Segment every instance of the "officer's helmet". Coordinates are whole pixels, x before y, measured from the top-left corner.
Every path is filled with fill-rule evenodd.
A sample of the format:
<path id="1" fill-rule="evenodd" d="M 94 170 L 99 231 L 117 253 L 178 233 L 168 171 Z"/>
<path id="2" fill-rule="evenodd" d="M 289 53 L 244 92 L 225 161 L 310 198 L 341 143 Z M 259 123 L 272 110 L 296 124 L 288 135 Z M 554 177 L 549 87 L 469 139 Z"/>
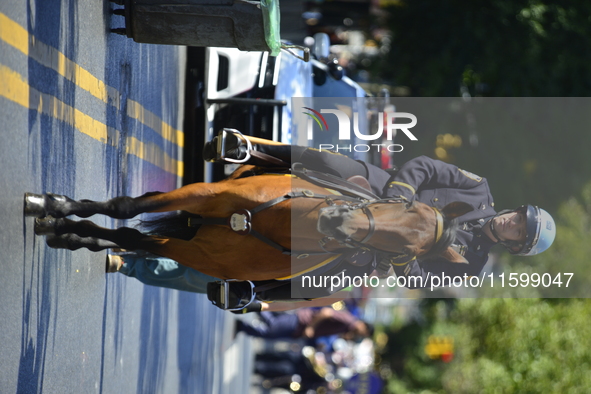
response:
<path id="1" fill-rule="evenodd" d="M 527 256 L 536 255 L 543 252 L 551 246 L 556 236 L 556 228 L 555 223 L 551 215 L 546 211 L 536 206 L 528 205 L 524 205 L 513 211 L 521 213 L 526 217 L 526 238 L 524 242 L 507 241 L 501 243 L 513 254 Z"/>

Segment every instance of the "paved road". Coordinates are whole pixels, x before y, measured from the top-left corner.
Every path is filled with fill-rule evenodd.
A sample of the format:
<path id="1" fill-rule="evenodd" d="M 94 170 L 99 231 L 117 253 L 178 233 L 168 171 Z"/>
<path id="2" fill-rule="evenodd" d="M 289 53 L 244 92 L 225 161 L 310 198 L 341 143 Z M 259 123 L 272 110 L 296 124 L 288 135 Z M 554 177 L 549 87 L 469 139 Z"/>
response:
<path id="1" fill-rule="evenodd" d="M 139 44 L 127 38 L 109 33 L 111 27 L 122 27 L 124 18 L 110 14 L 113 5 L 104 0 L 38 0 L 18 1 L 0 0 L 0 151 L 0 215 L 3 225 L 0 229 L 0 300 L 0 393 L 240 393 L 249 391 L 251 343 L 242 337 L 232 340 L 231 332 L 234 316 L 211 307 L 204 296 L 150 287 L 119 274 L 104 274 L 104 253 L 58 251 L 46 247 L 42 238 L 33 236 L 33 219 L 22 217 L 22 198 L 25 191 L 62 193 L 76 198 L 105 199 L 120 194 L 137 195 L 151 190 L 172 190 L 182 182 L 182 105 L 186 50 L 180 47 Z M 112 225 L 115 221 L 99 217 L 92 219 L 102 225 Z"/>

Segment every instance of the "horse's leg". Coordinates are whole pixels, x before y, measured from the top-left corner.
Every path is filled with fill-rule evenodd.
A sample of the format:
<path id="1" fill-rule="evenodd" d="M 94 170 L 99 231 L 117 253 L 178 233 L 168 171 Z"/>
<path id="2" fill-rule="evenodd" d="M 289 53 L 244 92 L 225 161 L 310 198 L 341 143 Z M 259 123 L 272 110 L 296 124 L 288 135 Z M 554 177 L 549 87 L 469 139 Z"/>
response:
<path id="1" fill-rule="evenodd" d="M 107 229 L 99 226 L 89 220 L 75 221 L 64 218 L 42 218 L 35 221 L 35 233 L 39 235 L 51 235 L 47 240 L 48 246 L 56 248 L 63 248 L 74 250 L 84 247 L 92 251 L 97 251 L 109 248 L 117 247 L 130 250 L 140 250 L 153 251 L 153 247 L 159 243 L 166 242 L 166 238 L 159 238 L 146 235 L 135 229 L 124 227 L 116 229 Z"/>
<path id="2" fill-rule="evenodd" d="M 47 235 L 46 241 L 47 245 L 53 248 L 61 249 L 76 250 L 82 248 L 86 248 L 91 251 L 96 252 L 107 249 L 119 248 L 120 246 L 114 242 L 108 241 L 93 237 L 81 237 L 75 234 L 70 233 L 59 236 L 55 235 Z"/>
<path id="3" fill-rule="evenodd" d="M 161 238 L 148 236 L 134 229 L 123 227 L 115 230 L 103 228 L 88 220 L 76 221 L 64 218 L 44 218 L 35 220 L 35 232 L 39 235 L 48 235 L 46 240 L 48 247 L 74 250 L 86 248 L 92 251 L 97 251 L 117 247 L 129 250 L 141 250 L 172 259 L 180 263 L 198 270 L 206 274 L 216 277 L 231 278 L 231 274 L 225 274 L 223 268 L 224 264 L 210 257 L 207 251 L 209 244 L 170 238 Z"/>
<path id="4" fill-rule="evenodd" d="M 129 250 L 141 250 L 169 258 L 211 276 L 227 279 L 231 278 L 240 279 L 263 280 L 290 275 L 290 259 L 274 249 L 255 240 L 235 234 L 233 231 L 220 226 L 211 226 L 204 231 L 202 236 L 189 240 L 151 236 L 143 234 L 137 230 L 124 227 L 115 230 L 103 228 L 88 220 L 75 221 L 65 218 L 36 218 L 35 231 L 38 235 L 54 235 L 46 239 L 49 246 L 73 250 L 84 247 L 96 251 L 115 246 Z M 265 257 L 270 251 L 275 257 L 271 260 L 285 259 L 280 265 L 275 260 L 271 265 Z M 224 240 L 224 243 L 217 243 L 212 240 Z M 262 253 L 262 257 L 257 257 L 257 253 Z"/>
<path id="5" fill-rule="evenodd" d="M 96 213 L 104 214 L 119 219 L 128 219 L 154 208 L 154 205 L 149 203 L 149 197 L 163 193 L 157 192 L 148 193 L 136 198 L 124 196 L 114 198 L 104 202 L 100 202 L 89 200 L 75 200 L 66 196 L 49 193 L 42 195 L 30 193 L 25 193 L 25 203 L 24 210 L 25 216 L 41 217 L 52 216 L 58 218 L 72 215 L 76 215 L 80 217 L 89 217 Z"/>
<path id="6" fill-rule="evenodd" d="M 74 200 L 65 196 L 53 194 L 42 195 L 29 193 L 25 193 L 25 201 L 24 212 L 26 216 L 42 217 L 51 216 L 59 218 L 71 215 L 82 217 L 88 217 L 94 214 L 101 214 L 120 219 L 128 219 L 145 212 L 166 212 L 180 210 L 184 210 L 188 207 L 194 207 L 213 196 L 222 192 L 228 188 L 225 182 L 209 184 L 205 183 L 191 184 L 167 193 L 159 192 L 147 193 L 139 197 L 118 197 L 102 202 L 87 200 Z"/>

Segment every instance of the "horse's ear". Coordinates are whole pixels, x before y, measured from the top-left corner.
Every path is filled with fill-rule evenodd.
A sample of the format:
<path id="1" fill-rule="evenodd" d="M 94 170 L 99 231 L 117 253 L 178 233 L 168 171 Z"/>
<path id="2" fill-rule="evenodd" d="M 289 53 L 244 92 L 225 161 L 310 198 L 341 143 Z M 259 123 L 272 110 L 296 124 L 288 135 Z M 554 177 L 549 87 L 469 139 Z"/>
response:
<path id="1" fill-rule="evenodd" d="M 449 261 L 453 263 L 457 263 L 468 264 L 469 262 L 461 255 L 452 248 L 449 246 L 446 250 L 442 251 L 439 255 Z"/>
<path id="2" fill-rule="evenodd" d="M 451 220 L 463 215 L 475 209 L 470 205 L 466 203 L 462 202 L 453 202 L 446 205 L 441 211 L 445 216 L 446 218 Z"/>

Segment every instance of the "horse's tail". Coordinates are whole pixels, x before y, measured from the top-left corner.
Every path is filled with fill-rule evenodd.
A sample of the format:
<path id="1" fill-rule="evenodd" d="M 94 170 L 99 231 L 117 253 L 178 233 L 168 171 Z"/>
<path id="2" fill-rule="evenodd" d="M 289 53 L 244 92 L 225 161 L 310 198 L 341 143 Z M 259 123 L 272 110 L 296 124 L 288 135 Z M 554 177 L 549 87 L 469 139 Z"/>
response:
<path id="1" fill-rule="evenodd" d="M 141 220 L 139 225 L 141 229 L 151 235 L 163 236 L 185 240 L 190 240 L 195 237 L 198 227 L 188 227 L 188 218 L 197 216 L 181 210 L 179 213 L 167 214 L 161 216 L 155 219 L 149 220 Z"/>

